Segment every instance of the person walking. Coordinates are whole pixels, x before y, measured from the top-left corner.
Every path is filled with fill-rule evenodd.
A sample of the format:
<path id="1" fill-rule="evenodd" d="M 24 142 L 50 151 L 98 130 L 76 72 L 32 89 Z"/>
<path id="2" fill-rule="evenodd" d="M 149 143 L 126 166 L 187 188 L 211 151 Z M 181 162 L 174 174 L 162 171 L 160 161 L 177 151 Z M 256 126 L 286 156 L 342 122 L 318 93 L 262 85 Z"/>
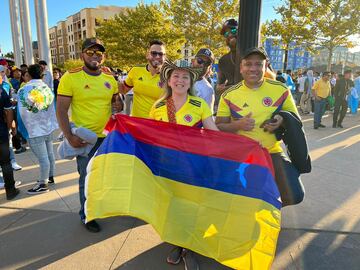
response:
<path id="1" fill-rule="evenodd" d="M 30 77 L 30 81 L 22 88 L 21 87 L 18 93 L 18 110 L 21 119 L 17 120 L 22 122 L 25 129 L 28 136 L 27 140 L 32 151 L 38 160 L 40 168 L 40 176 L 33 188 L 30 189 L 26 192 L 31 195 L 44 193 L 49 191 L 48 184 L 54 184 L 55 158 L 53 149 L 54 131 L 58 129 L 58 124 L 56 118 L 54 104 L 54 95 L 52 91 L 42 80 L 42 70 L 39 64 L 38 64 L 28 66 L 28 73 Z"/>
<path id="2" fill-rule="evenodd" d="M 347 99 L 349 98 L 350 91 L 354 85 L 353 81 L 351 80 L 352 76 L 352 71 L 350 70 L 346 70 L 343 76 L 339 77 L 339 78 L 336 82 L 334 89 L 335 104 L 333 118 L 333 123 L 332 127 L 334 128 L 339 127 L 339 128 L 343 128 L 342 123 L 344 118 L 345 118 L 348 107 L 348 103 Z"/>
<path id="3" fill-rule="evenodd" d="M 331 93 L 330 76 L 330 72 L 324 72 L 322 75 L 321 79 L 317 80 L 314 84 L 312 89 L 315 98 L 314 101 L 314 129 L 318 129 L 319 127 L 323 128 L 327 127 L 321 123 L 322 117 L 325 112 L 325 109 L 327 102 L 328 95 L 329 97 Z"/>

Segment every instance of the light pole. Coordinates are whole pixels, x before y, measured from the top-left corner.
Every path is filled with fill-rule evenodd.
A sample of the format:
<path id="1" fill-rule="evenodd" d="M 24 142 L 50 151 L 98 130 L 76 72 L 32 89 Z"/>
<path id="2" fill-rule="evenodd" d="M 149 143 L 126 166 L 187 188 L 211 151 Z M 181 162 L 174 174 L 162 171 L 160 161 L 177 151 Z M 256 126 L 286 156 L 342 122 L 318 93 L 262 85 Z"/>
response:
<path id="1" fill-rule="evenodd" d="M 240 0 L 240 5 L 239 20 L 237 40 L 237 51 L 236 55 L 235 76 L 235 83 L 238 83 L 241 79 L 240 68 L 240 64 L 241 58 L 246 50 L 252 47 L 259 46 L 260 26 L 260 20 L 261 12 L 262 0 Z"/>

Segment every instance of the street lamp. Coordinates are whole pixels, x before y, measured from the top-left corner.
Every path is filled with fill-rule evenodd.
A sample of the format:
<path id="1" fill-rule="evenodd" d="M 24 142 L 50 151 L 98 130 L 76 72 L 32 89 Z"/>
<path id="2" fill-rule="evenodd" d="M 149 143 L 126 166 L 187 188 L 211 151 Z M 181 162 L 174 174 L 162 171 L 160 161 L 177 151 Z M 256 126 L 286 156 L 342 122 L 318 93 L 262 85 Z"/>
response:
<path id="1" fill-rule="evenodd" d="M 238 27 L 237 44 L 236 62 L 235 69 L 235 83 L 238 83 L 241 79 L 240 68 L 240 64 L 241 58 L 244 54 L 247 49 L 254 47 L 259 45 L 260 25 L 261 8 L 262 4 L 262 0 L 251 0 L 253 1 L 245 0 L 240 0 L 239 23 Z"/>

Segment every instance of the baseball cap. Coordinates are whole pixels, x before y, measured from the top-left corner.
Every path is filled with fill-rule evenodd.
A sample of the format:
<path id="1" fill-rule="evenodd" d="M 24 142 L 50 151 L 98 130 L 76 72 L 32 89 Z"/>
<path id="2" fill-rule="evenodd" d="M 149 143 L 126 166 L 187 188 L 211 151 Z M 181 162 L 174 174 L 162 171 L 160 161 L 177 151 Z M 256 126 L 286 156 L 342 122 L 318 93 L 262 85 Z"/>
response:
<path id="1" fill-rule="evenodd" d="M 238 26 L 238 24 L 236 20 L 234 19 L 229 19 L 225 21 L 220 32 L 221 35 L 225 35 L 224 34 L 227 28 L 239 27 Z"/>
<path id="2" fill-rule="evenodd" d="M 269 58 L 266 52 L 263 48 L 259 47 L 252 47 L 245 51 L 244 56 L 243 55 L 242 59 L 246 59 L 249 56 L 253 54 L 257 54 L 262 56 L 265 60 L 268 60 Z"/>
<path id="3" fill-rule="evenodd" d="M 204 48 L 202 48 L 197 52 L 196 57 L 200 56 L 204 56 L 208 58 L 211 62 L 212 64 L 215 60 L 215 58 L 213 53 L 210 49 Z"/>
<path id="4" fill-rule="evenodd" d="M 82 45 L 82 51 L 84 51 L 84 50 L 96 45 L 100 48 L 100 51 L 105 52 L 105 48 L 100 40 L 94 37 L 90 38 L 85 39 Z"/>

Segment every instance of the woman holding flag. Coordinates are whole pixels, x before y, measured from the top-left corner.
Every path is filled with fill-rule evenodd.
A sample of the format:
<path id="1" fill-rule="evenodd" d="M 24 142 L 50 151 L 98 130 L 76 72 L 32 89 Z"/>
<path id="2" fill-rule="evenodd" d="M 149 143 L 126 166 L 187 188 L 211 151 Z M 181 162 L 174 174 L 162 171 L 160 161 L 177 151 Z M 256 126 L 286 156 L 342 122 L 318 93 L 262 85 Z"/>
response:
<path id="1" fill-rule="evenodd" d="M 180 67 L 168 60 L 166 60 L 160 71 L 161 82 L 166 91 L 165 95 L 157 102 L 155 103 L 150 112 L 150 118 L 156 120 L 189 126 L 204 127 L 205 129 L 218 130 L 212 118 L 212 114 L 210 109 L 206 102 L 201 98 L 197 97 L 192 94 L 192 88 L 197 79 L 200 77 L 203 70 L 189 67 Z M 192 251 L 176 246 L 171 251 L 167 258 L 167 262 L 171 264 L 179 264 L 182 258 L 184 261 L 186 270 L 198 270 L 199 268 L 198 264 Z"/>

